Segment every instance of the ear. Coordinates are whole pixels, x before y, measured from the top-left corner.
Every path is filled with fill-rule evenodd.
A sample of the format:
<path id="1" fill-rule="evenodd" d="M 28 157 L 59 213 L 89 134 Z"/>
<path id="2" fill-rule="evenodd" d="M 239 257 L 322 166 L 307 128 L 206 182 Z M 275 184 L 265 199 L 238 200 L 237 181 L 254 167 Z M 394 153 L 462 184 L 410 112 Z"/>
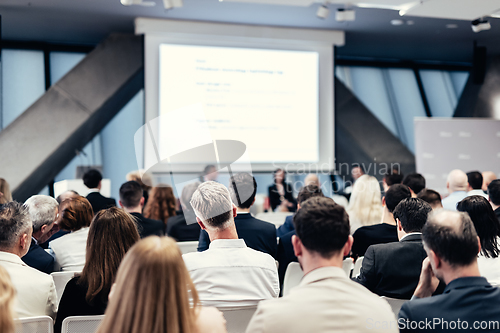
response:
<path id="1" fill-rule="evenodd" d="M 450 185 L 448 181 L 446 184 L 446 188 L 449 189 L 450 187 Z"/>
<path id="2" fill-rule="evenodd" d="M 233 203 L 233 218 L 237 216 L 237 208 Z"/>
<path id="3" fill-rule="evenodd" d="M 299 205 L 301 204 L 297 203 L 297 210 L 299 210 L 301 206 Z"/>
<path id="4" fill-rule="evenodd" d="M 124 207 L 121 200 L 119 200 L 119 204 L 121 208 L 125 208 Z"/>
<path id="5" fill-rule="evenodd" d="M 403 228 L 401 222 L 397 217 L 396 219 L 398 231 L 403 231 Z"/>
<path id="6" fill-rule="evenodd" d="M 385 206 L 386 206 L 386 202 L 385 197 L 386 196 L 382 197 L 382 205 Z"/>
<path id="7" fill-rule="evenodd" d="M 442 266 L 442 262 L 441 260 L 432 249 L 427 251 L 428 257 L 431 263 L 431 267 L 437 268 L 441 268 Z"/>
<path id="8" fill-rule="evenodd" d="M 20 238 L 20 247 L 24 250 L 28 247 L 29 247 L 31 243 L 27 233 L 24 233 Z"/>
<path id="9" fill-rule="evenodd" d="M 252 206 L 255 202 L 256 198 L 254 196 L 254 198 L 252 202 Z"/>
<path id="10" fill-rule="evenodd" d="M 295 256 L 298 258 L 302 256 L 303 254 L 303 246 L 299 238 L 295 235 L 293 235 L 291 240 Z"/>
<path id="11" fill-rule="evenodd" d="M 348 256 L 351 250 L 353 243 L 353 238 L 350 234 L 348 237 L 348 239 L 343 248 L 343 257 L 344 257 Z"/>
<path id="12" fill-rule="evenodd" d="M 144 205 L 145 200 L 144 197 L 141 197 L 141 199 L 139 204 L 142 208 Z"/>
<path id="13" fill-rule="evenodd" d="M 41 228 L 40 229 L 41 233 L 44 234 L 45 234 L 45 230 L 47 227 L 46 223 L 44 226 L 43 224 Z"/>
<path id="14" fill-rule="evenodd" d="M 204 224 L 201 220 L 200 218 L 196 217 L 196 220 L 202 230 L 206 230 L 206 228 Z"/>
<path id="15" fill-rule="evenodd" d="M 479 254 L 480 253 L 482 248 L 481 245 L 480 239 L 478 235 L 477 237 L 478 245 L 478 250 L 479 248 L 478 253 Z"/>

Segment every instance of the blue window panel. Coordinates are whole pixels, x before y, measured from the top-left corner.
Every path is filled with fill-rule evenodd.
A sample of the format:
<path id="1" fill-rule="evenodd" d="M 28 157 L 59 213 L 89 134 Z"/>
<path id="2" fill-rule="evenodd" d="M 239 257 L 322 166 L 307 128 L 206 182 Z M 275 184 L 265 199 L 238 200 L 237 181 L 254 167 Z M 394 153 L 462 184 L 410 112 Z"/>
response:
<path id="1" fill-rule="evenodd" d="M 448 72 L 436 70 L 421 70 L 420 74 L 424 88 L 425 94 L 433 117 L 452 117 L 458 101 L 456 93 L 450 76 Z"/>
<path id="2" fill-rule="evenodd" d="M 467 82 L 469 78 L 469 72 L 455 71 L 451 71 L 453 72 L 449 72 L 450 78 L 452 82 L 455 92 L 457 99 L 461 99 L 460 98 Z"/>
<path id="3" fill-rule="evenodd" d="M 60 52 L 50 52 L 50 72 L 51 84 L 53 84 L 60 80 L 67 73 L 87 55 L 84 53 Z"/>

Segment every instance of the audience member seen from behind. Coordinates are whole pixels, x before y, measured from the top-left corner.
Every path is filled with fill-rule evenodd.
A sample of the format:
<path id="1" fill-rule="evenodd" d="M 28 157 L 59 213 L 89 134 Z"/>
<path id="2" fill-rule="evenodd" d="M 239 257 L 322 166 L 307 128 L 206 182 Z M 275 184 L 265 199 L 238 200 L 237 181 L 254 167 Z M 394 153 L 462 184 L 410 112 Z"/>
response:
<path id="1" fill-rule="evenodd" d="M 467 192 L 468 181 L 467 176 L 462 170 L 455 169 L 450 172 L 447 178 L 446 186 L 448 190 L 449 194 L 446 198 L 442 199 L 442 204 L 444 209 L 455 211 L 457 203 L 463 199 L 467 196 Z"/>
<path id="2" fill-rule="evenodd" d="M 140 184 L 141 188 L 143 189 L 144 205 L 146 205 L 149 198 L 149 194 L 152 188 L 152 179 L 150 175 L 142 170 L 136 170 L 138 171 L 133 171 L 128 173 L 126 176 L 126 180 L 129 181 L 134 181 Z"/>
<path id="3" fill-rule="evenodd" d="M 143 190 L 139 183 L 133 181 L 129 181 L 121 185 L 119 192 L 120 197 L 119 204 L 124 210 L 132 215 L 137 223 L 140 236 L 142 238 L 152 235 L 163 236 L 165 228 L 163 221 L 150 219 L 143 216 L 142 212 L 144 204 Z"/>
<path id="4" fill-rule="evenodd" d="M 57 311 L 57 296 L 54 282 L 51 276 L 37 270 L 26 265 L 21 259 L 29 250 L 33 230 L 31 221 L 27 209 L 19 203 L 15 202 L 10 202 L 0 206 L 0 266 L 4 267 L 10 276 L 12 282 L 17 293 L 17 300 L 15 303 L 15 310 L 19 318 L 28 317 L 41 316 L 46 315 L 54 318 Z"/>
<path id="5" fill-rule="evenodd" d="M 257 184 L 255 178 L 251 175 L 247 173 L 240 173 L 231 177 L 229 181 L 229 190 L 232 202 L 237 206 L 237 214 L 234 218 L 237 233 L 239 238 L 244 240 L 246 245 L 250 248 L 270 255 L 276 259 L 277 251 L 276 232 L 276 228 L 274 224 L 257 219 L 250 214 L 250 207 L 254 204 L 257 191 Z M 198 251 L 204 251 L 208 249 L 210 244 L 210 237 L 204 229 L 200 234 Z"/>
<path id="6" fill-rule="evenodd" d="M 194 333 L 226 333 L 224 316 L 216 308 L 203 308 L 199 305 L 198 294 L 184 263 L 179 249 L 172 238 L 152 236 L 140 241 L 132 247 L 123 260 L 118 271 L 114 288 L 110 298 L 104 318 L 96 333 L 160 333 L 171 332 Z"/>
<path id="7" fill-rule="evenodd" d="M 383 207 L 382 222 L 371 226 L 365 226 L 356 230 L 353 235 L 354 242 L 352 248 L 352 254 L 354 258 L 357 258 L 364 255 L 370 245 L 395 242 L 399 241 L 398 237 L 396 220 L 394 219 L 393 212 L 397 205 L 404 199 L 411 197 L 411 191 L 407 186 L 400 184 L 394 184 L 387 190 L 382 202 Z"/>
<path id="8" fill-rule="evenodd" d="M 217 169 L 215 165 L 207 165 L 204 169 L 201 178 L 201 182 L 212 181 L 217 181 L 218 175 Z"/>
<path id="9" fill-rule="evenodd" d="M 231 196 L 227 188 L 218 182 L 205 182 L 198 187 L 191 200 L 191 204 L 196 214 L 198 222 L 202 230 L 207 230 L 211 243 L 208 250 L 202 252 L 188 253 L 183 256 L 187 268 L 199 294 L 201 305 L 206 306 L 227 307 L 256 305 L 261 300 L 279 297 L 279 284 L 276 264 L 273 257 L 265 253 L 247 247 L 243 239 L 238 239 L 234 218 L 237 210 L 231 200 Z"/>
<path id="10" fill-rule="evenodd" d="M 89 188 L 89 192 L 86 198 L 90 203 L 92 207 L 94 214 L 103 209 L 116 206 L 116 202 L 114 198 L 108 198 L 100 194 L 102 183 L 103 176 L 99 171 L 95 169 L 91 169 L 83 175 L 83 181 L 85 186 Z"/>
<path id="11" fill-rule="evenodd" d="M 296 209 L 296 202 L 293 196 L 292 186 L 286 182 L 286 171 L 282 169 L 278 169 L 273 172 L 274 184 L 268 188 L 268 195 L 270 204 L 272 211 L 278 210 L 284 212 L 294 212 Z"/>
<path id="12" fill-rule="evenodd" d="M 135 222 L 131 215 L 120 209 L 113 207 L 98 212 L 90 227 L 87 243 L 87 259 L 82 273 L 70 280 L 66 286 L 59 305 L 59 310 L 55 324 L 55 333 L 61 332 L 62 323 L 65 318 L 71 316 L 100 315 L 104 314 L 108 301 L 108 296 L 115 279 L 119 265 L 128 250 L 140 239 Z M 149 283 L 149 279 L 142 282 Z"/>
<path id="13" fill-rule="evenodd" d="M 482 174 L 478 171 L 471 171 L 466 174 L 467 176 L 468 182 L 467 191 L 467 196 L 477 195 L 482 196 L 488 199 L 488 195 L 482 190 L 483 180 L 483 178 Z"/>
<path id="14" fill-rule="evenodd" d="M 8 183 L 4 178 L 0 178 L 0 204 L 4 204 L 12 201 L 12 196 L 10 190 L 9 184 Z"/>
<path id="15" fill-rule="evenodd" d="M 144 208 L 143 214 L 146 218 L 163 221 L 164 225 L 164 229 L 167 225 L 168 218 L 176 215 L 176 199 L 172 187 L 168 185 L 164 184 L 160 184 L 154 187 L 151 191 L 148 202 Z"/>
<path id="16" fill-rule="evenodd" d="M 14 333 L 16 330 L 14 319 L 15 315 L 14 310 L 14 306 L 16 295 L 16 293 L 10 277 L 7 271 L 0 265 L 0 332 L 5 333 Z"/>
<path id="17" fill-rule="evenodd" d="M 495 173 L 491 171 L 486 171 L 482 173 L 483 180 L 482 189 L 486 194 L 488 191 L 488 187 L 491 182 L 497 179 L 497 177 Z"/>
<path id="18" fill-rule="evenodd" d="M 293 219 L 297 235 L 293 236 L 293 248 L 305 274 L 299 285 L 293 289 L 289 295 L 279 299 L 260 302 L 257 310 L 250 322 L 246 332 L 283 332 L 296 333 L 312 332 L 319 333 L 342 332 L 397 332 L 397 326 L 380 327 L 376 322 L 395 322 L 394 315 L 386 302 L 363 287 L 349 280 L 342 268 L 343 258 L 349 254 L 353 240 L 350 235 L 349 218 L 343 207 L 334 203 L 331 198 L 315 197 L 304 202 Z"/>
<path id="19" fill-rule="evenodd" d="M 429 189 L 424 189 L 418 194 L 417 198 L 421 199 L 426 202 L 430 204 L 433 210 L 438 210 L 443 208 L 443 206 L 441 200 L 441 195 L 437 192 L 433 190 Z"/>
<path id="20" fill-rule="evenodd" d="M 306 176 L 304 180 L 304 186 L 311 185 L 315 185 L 321 189 L 322 186 L 317 174 L 311 173 Z M 330 197 L 335 201 L 335 203 L 339 204 L 344 207 L 348 207 L 348 201 L 346 197 L 342 195 L 333 193 L 330 193 Z M 286 219 L 290 218 L 290 222 L 293 226 L 292 220 L 292 216 L 290 216 Z"/>
<path id="21" fill-rule="evenodd" d="M 373 292 L 380 296 L 384 296 L 401 299 L 410 299 L 418 283 L 423 260 L 425 259 L 427 255 L 423 247 L 421 230 L 425 224 L 432 209 L 428 203 L 416 198 L 409 198 L 401 201 L 396 207 L 393 214 L 397 222 L 397 229 L 399 242 L 383 244 L 372 245 L 366 251 L 359 276 L 354 279 Z"/>
<path id="22" fill-rule="evenodd" d="M 45 243 L 51 236 L 57 232 L 59 228 L 55 221 L 57 218 L 59 205 L 55 199 L 49 196 L 43 195 L 36 195 L 31 197 L 25 202 L 25 206 L 27 207 L 33 227 L 33 231 L 30 248 L 27 254 L 22 259 L 27 265 L 45 273 L 49 274 L 54 271 L 54 257 L 45 251 L 39 244 Z"/>
<path id="23" fill-rule="evenodd" d="M 413 174 L 408 174 L 404 179 L 402 183 L 407 186 L 408 186 L 412 194 L 412 198 L 416 198 L 419 193 L 426 187 L 426 181 L 424 177 L 421 174 L 417 173 L 411 173 Z"/>
<path id="24" fill-rule="evenodd" d="M 480 274 L 484 277 L 491 283 L 496 285 L 500 285 L 500 238 L 500 223 L 488 201 L 483 196 L 469 196 L 458 203 L 457 210 L 468 213 L 474 225 L 476 231 L 480 240 L 481 247 L 478 259 L 478 263 Z"/>
<path id="25" fill-rule="evenodd" d="M 50 242 L 49 247 L 53 252 L 55 259 L 55 271 L 81 271 L 85 263 L 87 239 L 90 225 L 94 216 L 91 205 L 88 200 L 82 197 L 78 197 L 65 200 L 61 203 L 58 224 L 60 229 L 71 232 Z"/>
<path id="26" fill-rule="evenodd" d="M 500 306 L 500 289 L 491 286 L 485 278 L 480 276 L 477 261 L 477 255 L 480 250 L 480 243 L 472 222 L 466 213 L 441 210 L 433 215 L 423 229 L 423 239 L 428 256 L 423 263 L 419 284 L 415 291 L 413 299 L 403 305 L 399 313 L 399 321 L 401 332 L 415 332 L 415 326 L 408 326 L 412 323 L 427 322 L 432 323 L 418 332 L 454 332 L 458 329 L 457 322 L 461 328 L 467 327 L 466 331 L 472 331 L 475 325 L 493 325 L 485 330 L 493 332 L 499 331 Z M 445 291 L 441 294 L 430 297 L 438 285 L 439 281 L 443 281 L 446 285 Z"/>
<path id="27" fill-rule="evenodd" d="M 498 219 L 500 220 L 500 179 L 498 180 L 494 180 L 488 185 L 488 189 L 489 201 Z"/>
<path id="28" fill-rule="evenodd" d="M 393 185 L 402 183 L 404 178 L 404 174 L 401 172 L 400 168 L 394 168 L 386 173 L 384 176 L 382 183 L 384 192 L 388 192 L 386 191 Z"/>
<path id="29" fill-rule="evenodd" d="M 382 218 L 382 207 L 380 185 L 375 177 L 367 175 L 363 175 L 355 182 L 347 209 L 349 216 L 351 228 L 351 233 L 354 233 L 359 227 L 372 225 L 380 223 Z"/>
<path id="30" fill-rule="evenodd" d="M 167 223 L 166 232 L 168 236 L 172 237 L 178 241 L 198 241 L 200 236 L 200 227 L 196 220 L 196 216 L 190 202 L 193 195 L 201 183 L 200 182 L 196 182 L 184 186 L 181 195 L 179 199 L 182 210 L 182 214 L 177 215 L 169 218 Z"/>

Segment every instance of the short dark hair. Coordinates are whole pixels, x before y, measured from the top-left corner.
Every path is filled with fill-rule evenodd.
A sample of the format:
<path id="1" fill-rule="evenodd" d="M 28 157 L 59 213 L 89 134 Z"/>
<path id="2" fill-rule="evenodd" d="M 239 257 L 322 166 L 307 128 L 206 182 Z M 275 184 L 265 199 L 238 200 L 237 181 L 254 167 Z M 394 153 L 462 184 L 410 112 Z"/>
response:
<path id="1" fill-rule="evenodd" d="M 409 174 L 403 179 L 403 184 L 407 186 L 416 194 L 417 194 L 426 187 L 426 181 L 424 177 L 421 174 L 417 173 L 411 173 L 413 174 Z"/>
<path id="2" fill-rule="evenodd" d="M 393 184 L 387 191 L 385 195 L 385 201 L 388 211 L 392 213 L 396 207 L 402 200 L 407 198 L 411 198 L 411 193 L 410 189 L 406 186 L 401 184 Z"/>
<path id="3" fill-rule="evenodd" d="M 213 172 L 212 169 L 216 169 L 216 166 L 211 164 L 210 164 L 206 166 L 205 167 L 203 171 L 203 175 L 207 175 Z"/>
<path id="4" fill-rule="evenodd" d="M 364 165 L 365 164 L 356 163 L 352 163 L 351 168 L 351 172 L 352 170 L 352 169 L 356 168 L 360 168 L 364 175 L 365 173 L 366 175 L 366 171 Z"/>
<path id="5" fill-rule="evenodd" d="M 461 212 L 442 211 L 432 216 L 425 225 L 422 231 L 422 237 L 426 247 L 431 250 L 443 260 L 453 266 L 467 266 L 471 264 L 476 260 L 479 249 L 477 238 L 477 234 L 473 224 L 468 214 Z M 459 214 L 459 221 L 460 225 L 454 225 L 454 227 L 437 222 L 442 214 Z"/>
<path id="6" fill-rule="evenodd" d="M 229 190 L 231 197 L 231 199 L 236 206 L 243 209 L 247 209 L 251 207 L 254 201 L 257 190 L 257 185 L 256 181 L 254 177 L 248 173 L 240 173 L 231 177 L 229 183 Z"/>
<path id="7" fill-rule="evenodd" d="M 500 206 L 500 179 L 496 179 L 491 182 L 488 186 L 488 193 L 490 201 L 495 205 Z"/>
<path id="8" fill-rule="evenodd" d="M 128 181 L 121 185 L 119 192 L 120 200 L 125 208 L 132 208 L 137 207 L 140 203 L 140 201 L 143 196 L 143 190 L 141 186 L 138 182 L 134 181 Z"/>
<path id="9" fill-rule="evenodd" d="M 394 168 L 386 173 L 384 176 L 385 183 L 389 186 L 391 186 L 397 184 L 401 184 L 404 178 L 404 175 L 399 168 Z"/>
<path id="10" fill-rule="evenodd" d="M 426 202 L 420 199 L 416 198 L 408 198 L 402 200 L 396 207 L 393 212 L 394 218 L 400 221 L 403 229 L 406 233 L 415 232 L 420 232 L 425 224 L 428 218 L 429 214 L 432 210 L 432 207 Z"/>
<path id="11" fill-rule="evenodd" d="M 321 188 L 316 185 L 312 184 L 309 185 L 305 186 L 300 190 L 300 191 L 297 197 L 297 203 L 300 204 L 313 197 L 324 197 L 324 195 L 321 189 Z"/>
<path id="12" fill-rule="evenodd" d="M 431 205 L 436 205 L 441 203 L 441 196 L 438 192 L 431 189 L 423 189 L 417 196 L 417 198 L 421 199 Z"/>
<path id="13" fill-rule="evenodd" d="M 472 171 L 467 173 L 468 182 L 472 189 L 480 189 L 482 188 L 483 180 L 482 174 L 478 171 Z"/>
<path id="14" fill-rule="evenodd" d="M 99 171 L 95 169 L 91 169 L 86 172 L 83 176 L 83 181 L 85 185 L 86 186 L 91 189 L 93 188 L 97 188 L 99 184 L 99 182 L 103 179 L 102 175 Z"/>
<path id="15" fill-rule="evenodd" d="M 305 248 L 319 254 L 324 258 L 329 258 L 340 251 L 347 241 L 350 233 L 350 228 L 348 215 L 343 207 L 335 203 L 332 198 L 320 197 L 314 197 L 307 200 L 301 204 L 301 208 L 294 216 L 293 221 L 297 236 L 301 241 Z"/>

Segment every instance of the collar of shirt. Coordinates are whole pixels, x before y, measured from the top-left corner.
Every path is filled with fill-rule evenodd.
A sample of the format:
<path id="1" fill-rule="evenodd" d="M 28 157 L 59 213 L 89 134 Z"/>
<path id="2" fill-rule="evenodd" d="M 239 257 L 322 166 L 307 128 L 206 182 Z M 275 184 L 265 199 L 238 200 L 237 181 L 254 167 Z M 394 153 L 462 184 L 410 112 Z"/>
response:
<path id="1" fill-rule="evenodd" d="M 299 285 L 304 285 L 313 283 L 322 280 L 331 278 L 342 279 L 347 279 L 347 275 L 342 268 L 333 266 L 329 266 L 327 267 L 321 267 L 313 270 L 304 276 L 301 281 Z"/>
<path id="2" fill-rule="evenodd" d="M 101 191 L 99 189 L 95 188 L 91 189 L 89 189 L 88 191 L 89 195 L 91 193 L 98 193 Z"/>
<path id="3" fill-rule="evenodd" d="M 37 246 L 38 244 L 38 242 L 33 236 L 32 239 L 35 243 Z"/>
<path id="4" fill-rule="evenodd" d="M 224 248 L 245 248 L 247 247 L 245 241 L 242 239 L 219 239 L 212 241 L 209 246 L 209 249 Z"/>
<path id="5" fill-rule="evenodd" d="M 455 289 L 478 287 L 490 286 L 490 285 L 486 279 L 486 278 L 479 276 L 473 276 L 471 277 L 464 277 L 458 278 L 449 282 L 444 291 L 443 294 L 448 293 L 452 290 Z"/>
<path id="6" fill-rule="evenodd" d="M 400 240 L 401 241 L 411 235 L 419 235 L 423 234 L 420 232 L 411 232 L 413 233 L 409 233 L 403 236 Z"/>
<path id="7" fill-rule="evenodd" d="M 0 251 L 0 261 L 4 261 L 21 265 L 26 266 L 26 265 L 21 259 L 18 255 L 8 252 Z"/>

